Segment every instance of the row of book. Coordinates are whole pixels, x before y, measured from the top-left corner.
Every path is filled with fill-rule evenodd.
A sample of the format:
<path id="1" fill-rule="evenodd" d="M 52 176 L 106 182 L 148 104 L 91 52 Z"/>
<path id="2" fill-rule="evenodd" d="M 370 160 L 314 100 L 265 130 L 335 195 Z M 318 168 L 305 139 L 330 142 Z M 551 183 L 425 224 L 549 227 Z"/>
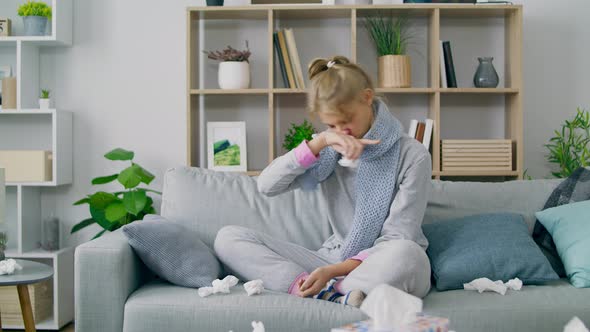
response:
<path id="1" fill-rule="evenodd" d="M 279 62 L 281 75 L 286 88 L 297 89 L 305 89 L 305 83 L 302 68 L 295 41 L 293 30 L 289 28 L 280 30 L 274 33 L 274 45 Z"/>
<path id="2" fill-rule="evenodd" d="M 457 83 L 451 48 L 450 41 L 444 41 L 440 40 L 440 68 L 441 88 L 458 88 Z"/>
<path id="3" fill-rule="evenodd" d="M 430 149 L 431 142 L 433 137 L 432 137 L 434 125 L 434 120 L 430 119 L 425 119 L 425 121 L 420 121 L 413 119 L 410 123 L 408 133 L 409 136 L 414 138 L 420 142 L 425 146 L 427 150 Z"/>

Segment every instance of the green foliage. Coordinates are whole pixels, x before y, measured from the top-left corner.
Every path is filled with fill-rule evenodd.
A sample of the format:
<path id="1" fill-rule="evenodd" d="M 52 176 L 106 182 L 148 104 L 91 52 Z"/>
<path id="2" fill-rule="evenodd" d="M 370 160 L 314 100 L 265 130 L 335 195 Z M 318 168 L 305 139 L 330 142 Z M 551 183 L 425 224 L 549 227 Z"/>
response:
<path id="1" fill-rule="evenodd" d="M 5 249 L 5 248 L 7 244 L 7 234 L 4 232 L 0 232 L 0 249 Z"/>
<path id="2" fill-rule="evenodd" d="M 52 16 L 52 9 L 46 3 L 38 1 L 28 1 L 20 6 L 19 5 L 18 12 L 18 16 L 41 16 L 46 17 L 51 20 Z"/>
<path id="3" fill-rule="evenodd" d="M 235 144 L 228 147 L 214 154 L 214 166 L 235 166 L 240 165 L 241 160 L 240 155 L 240 150 L 239 145 Z"/>
<path id="4" fill-rule="evenodd" d="M 95 238 L 99 237 L 107 231 L 113 231 L 127 224 L 137 220 L 141 220 L 147 214 L 155 213 L 153 206 L 153 199 L 147 195 L 147 191 L 161 195 L 160 192 L 146 188 L 136 188 L 141 183 L 149 185 L 155 176 L 139 165 L 133 162 L 134 152 L 118 148 L 105 154 L 104 157 L 110 160 L 117 161 L 130 161 L 131 165 L 119 173 L 95 178 L 92 181 L 92 185 L 103 185 L 117 180 L 127 190 L 111 193 L 103 191 L 99 191 L 77 201 L 72 205 L 77 205 L 88 204 L 91 217 L 80 222 L 72 227 L 71 233 L 75 233 L 86 227 L 96 223 L 104 229 L 93 237 Z"/>
<path id="5" fill-rule="evenodd" d="M 365 25 L 377 49 L 378 56 L 391 55 L 405 55 L 407 51 L 407 47 L 412 36 L 409 33 L 409 28 L 410 22 L 406 16 L 401 16 L 396 19 L 393 13 L 387 16 L 377 16 L 367 17 L 365 21 Z"/>
<path id="6" fill-rule="evenodd" d="M 570 121 L 566 120 L 560 130 L 554 130 L 555 136 L 550 139 L 550 143 L 545 145 L 549 150 L 548 161 L 559 165 L 559 171 L 554 171 L 550 173 L 557 178 L 564 178 L 568 176 L 579 167 L 586 167 L 590 165 L 590 152 L 589 148 L 590 136 L 590 112 L 577 108 L 577 113 L 573 120 Z"/>
<path id="7" fill-rule="evenodd" d="M 291 122 L 291 127 L 288 132 L 285 136 L 283 146 L 285 150 L 289 151 L 298 146 L 302 141 L 307 140 L 311 140 L 312 136 L 315 132 L 314 127 L 306 120 L 300 125 L 297 125 Z"/>
<path id="8" fill-rule="evenodd" d="M 41 89 L 41 98 L 44 99 L 48 99 L 50 94 L 50 90 L 43 89 L 42 91 Z"/>
<path id="9" fill-rule="evenodd" d="M 528 169 L 525 169 L 523 173 L 523 179 L 526 180 L 533 180 L 532 175 L 531 177 L 528 173 Z"/>

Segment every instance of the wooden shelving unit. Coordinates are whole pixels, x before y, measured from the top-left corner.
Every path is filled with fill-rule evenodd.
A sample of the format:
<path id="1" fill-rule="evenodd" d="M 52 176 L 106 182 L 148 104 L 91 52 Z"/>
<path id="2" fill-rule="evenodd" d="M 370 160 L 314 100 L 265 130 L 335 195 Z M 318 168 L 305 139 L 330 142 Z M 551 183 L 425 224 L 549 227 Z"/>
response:
<path id="1" fill-rule="evenodd" d="M 48 0 L 44 1 L 53 8 L 53 18 L 49 23 L 50 36 L 23 36 L 22 20 L 17 14 L 17 7 L 24 2 L 16 0 L 2 0 L 0 4 L 1 16 L 11 18 L 14 36 L 0 37 L 0 65 L 10 65 L 17 80 L 17 100 L 16 109 L 0 109 L 0 150 L 46 150 L 52 152 L 52 174 L 51 181 L 41 182 L 6 182 L 6 224 L 2 225 L 8 233 L 7 257 L 34 260 L 53 267 L 54 274 L 51 280 L 53 284 L 52 313 L 46 320 L 36 322 L 36 329 L 41 330 L 58 330 L 74 319 L 74 247 L 69 247 L 54 251 L 46 251 L 37 247 L 42 237 L 42 220 L 50 215 L 50 205 L 42 203 L 42 192 L 59 186 L 71 184 L 73 180 L 73 112 L 57 109 L 48 109 L 40 110 L 38 104 L 40 88 L 49 88 L 40 85 L 41 72 L 40 55 L 42 48 L 71 46 L 72 39 L 73 0 Z M 24 329 L 24 325 L 9 325 L 3 321 L 3 329 Z"/>
<path id="2" fill-rule="evenodd" d="M 423 116 L 435 120 L 432 146 L 433 178 L 484 176 L 522 178 L 523 168 L 522 50 L 522 5 L 407 4 L 401 5 L 357 6 L 298 5 L 261 5 L 241 7 L 188 7 L 187 15 L 187 165 L 206 167 L 205 132 L 206 122 L 218 115 L 227 122 L 232 108 L 236 109 L 234 121 L 243 121 L 247 116 L 242 108 L 250 106 L 255 110 L 250 112 L 255 118 L 246 118 L 247 128 L 255 127 L 252 131 L 255 142 L 248 142 L 248 153 L 266 151 L 249 161 L 249 169 L 261 169 L 283 152 L 281 146 L 286 127 L 294 119 L 304 119 L 305 89 L 284 89 L 278 69 L 272 35 L 278 29 L 289 27 L 294 30 L 303 68 L 313 58 L 342 54 L 366 68 L 376 82 L 376 57 L 371 52 L 363 22 L 366 17 L 383 13 L 409 16 L 421 26 L 425 36 L 421 46 L 423 63 L 416 57 L 419 67 L 412 63 L 414 87 L 405 89 L 390 89 L 378 88 L 376 92 L 402 106 L 392 109 L 407 128 L 405 107 L 415 109 Z M 489 139 L 510 139 L 513 143 L 513 166 L 511 171 L 479 171 L 449 172 L 441 169 L 441 139 L 462 138 L 450 125 L 445 132 L 447 110 L 453 108 L 458 99 L 463 108 L 471 104 L 485 110 L 487 100 L 493 100 L 496 108 L 499 103 L 504 124 L 500 133 Z M 452 39 L 455 46 L 460 44 L 462 30 L 484 30 L 491 21 L 498 40 L 503 40 L 501 47 L 493 49 L 498 60 L 496 67 L 501 77 L 499 88 L 487 89 L 474 88 L 471 84 L 460 84 L 459 88 L 440 88 L 439 39 Z M 216 65 L 207 61 L 201 50 L 219 48 L 229 44 L 238 46 L 244 39 L 249 39 L 253 55 L 251 59 L 252 89 L 238 90 L 217 90 Z M 481 55 L 487 55 L 493 46 L 486 47 Z M 458 36 L 452 35 L 452 28 L 459 29 Z M 248 175 L 258 175 L 258 171 L 249 171 Z M 471 23 L 477 29 L 468 29 Z M 253 40 L 258 45 L 252 48 Z"/>

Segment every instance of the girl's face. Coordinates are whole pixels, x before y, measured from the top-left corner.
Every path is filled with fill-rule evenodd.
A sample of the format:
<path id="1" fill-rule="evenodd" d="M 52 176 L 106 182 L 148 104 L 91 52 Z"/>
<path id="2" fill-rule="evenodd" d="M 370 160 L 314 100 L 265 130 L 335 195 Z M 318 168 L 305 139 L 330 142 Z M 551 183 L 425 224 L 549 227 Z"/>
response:
<path id="1" fill-rule="evenodd" d="M 373 120 L 373 109 L 372 111 L 373 93 L 371 90 L 366 90 L 362 93 L 361 97 L 346 105 L 341 106 L 338 113 L 323 113 L 321 112 L 318 114 L 321 121 L 323 123 L 327 126 L 329 131 L 332 131 L 340 134 L 349 135 L 359 139 L 363 137 L 371 127 Z"/>

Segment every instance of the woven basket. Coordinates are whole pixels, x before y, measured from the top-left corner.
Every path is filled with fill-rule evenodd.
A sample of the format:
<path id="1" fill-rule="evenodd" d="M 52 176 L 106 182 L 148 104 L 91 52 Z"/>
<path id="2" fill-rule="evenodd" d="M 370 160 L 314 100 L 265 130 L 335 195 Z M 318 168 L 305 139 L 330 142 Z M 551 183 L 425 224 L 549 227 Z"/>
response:
<path id="1" fill-rule="evenodd" d="M 410 57 L 406 55 L 386 55 L 379 57 L 378 65 L 379 66 L 378 73 L 378 85 L 382 88 L 406 88 L 411 87 L 411 64 Z"/>

